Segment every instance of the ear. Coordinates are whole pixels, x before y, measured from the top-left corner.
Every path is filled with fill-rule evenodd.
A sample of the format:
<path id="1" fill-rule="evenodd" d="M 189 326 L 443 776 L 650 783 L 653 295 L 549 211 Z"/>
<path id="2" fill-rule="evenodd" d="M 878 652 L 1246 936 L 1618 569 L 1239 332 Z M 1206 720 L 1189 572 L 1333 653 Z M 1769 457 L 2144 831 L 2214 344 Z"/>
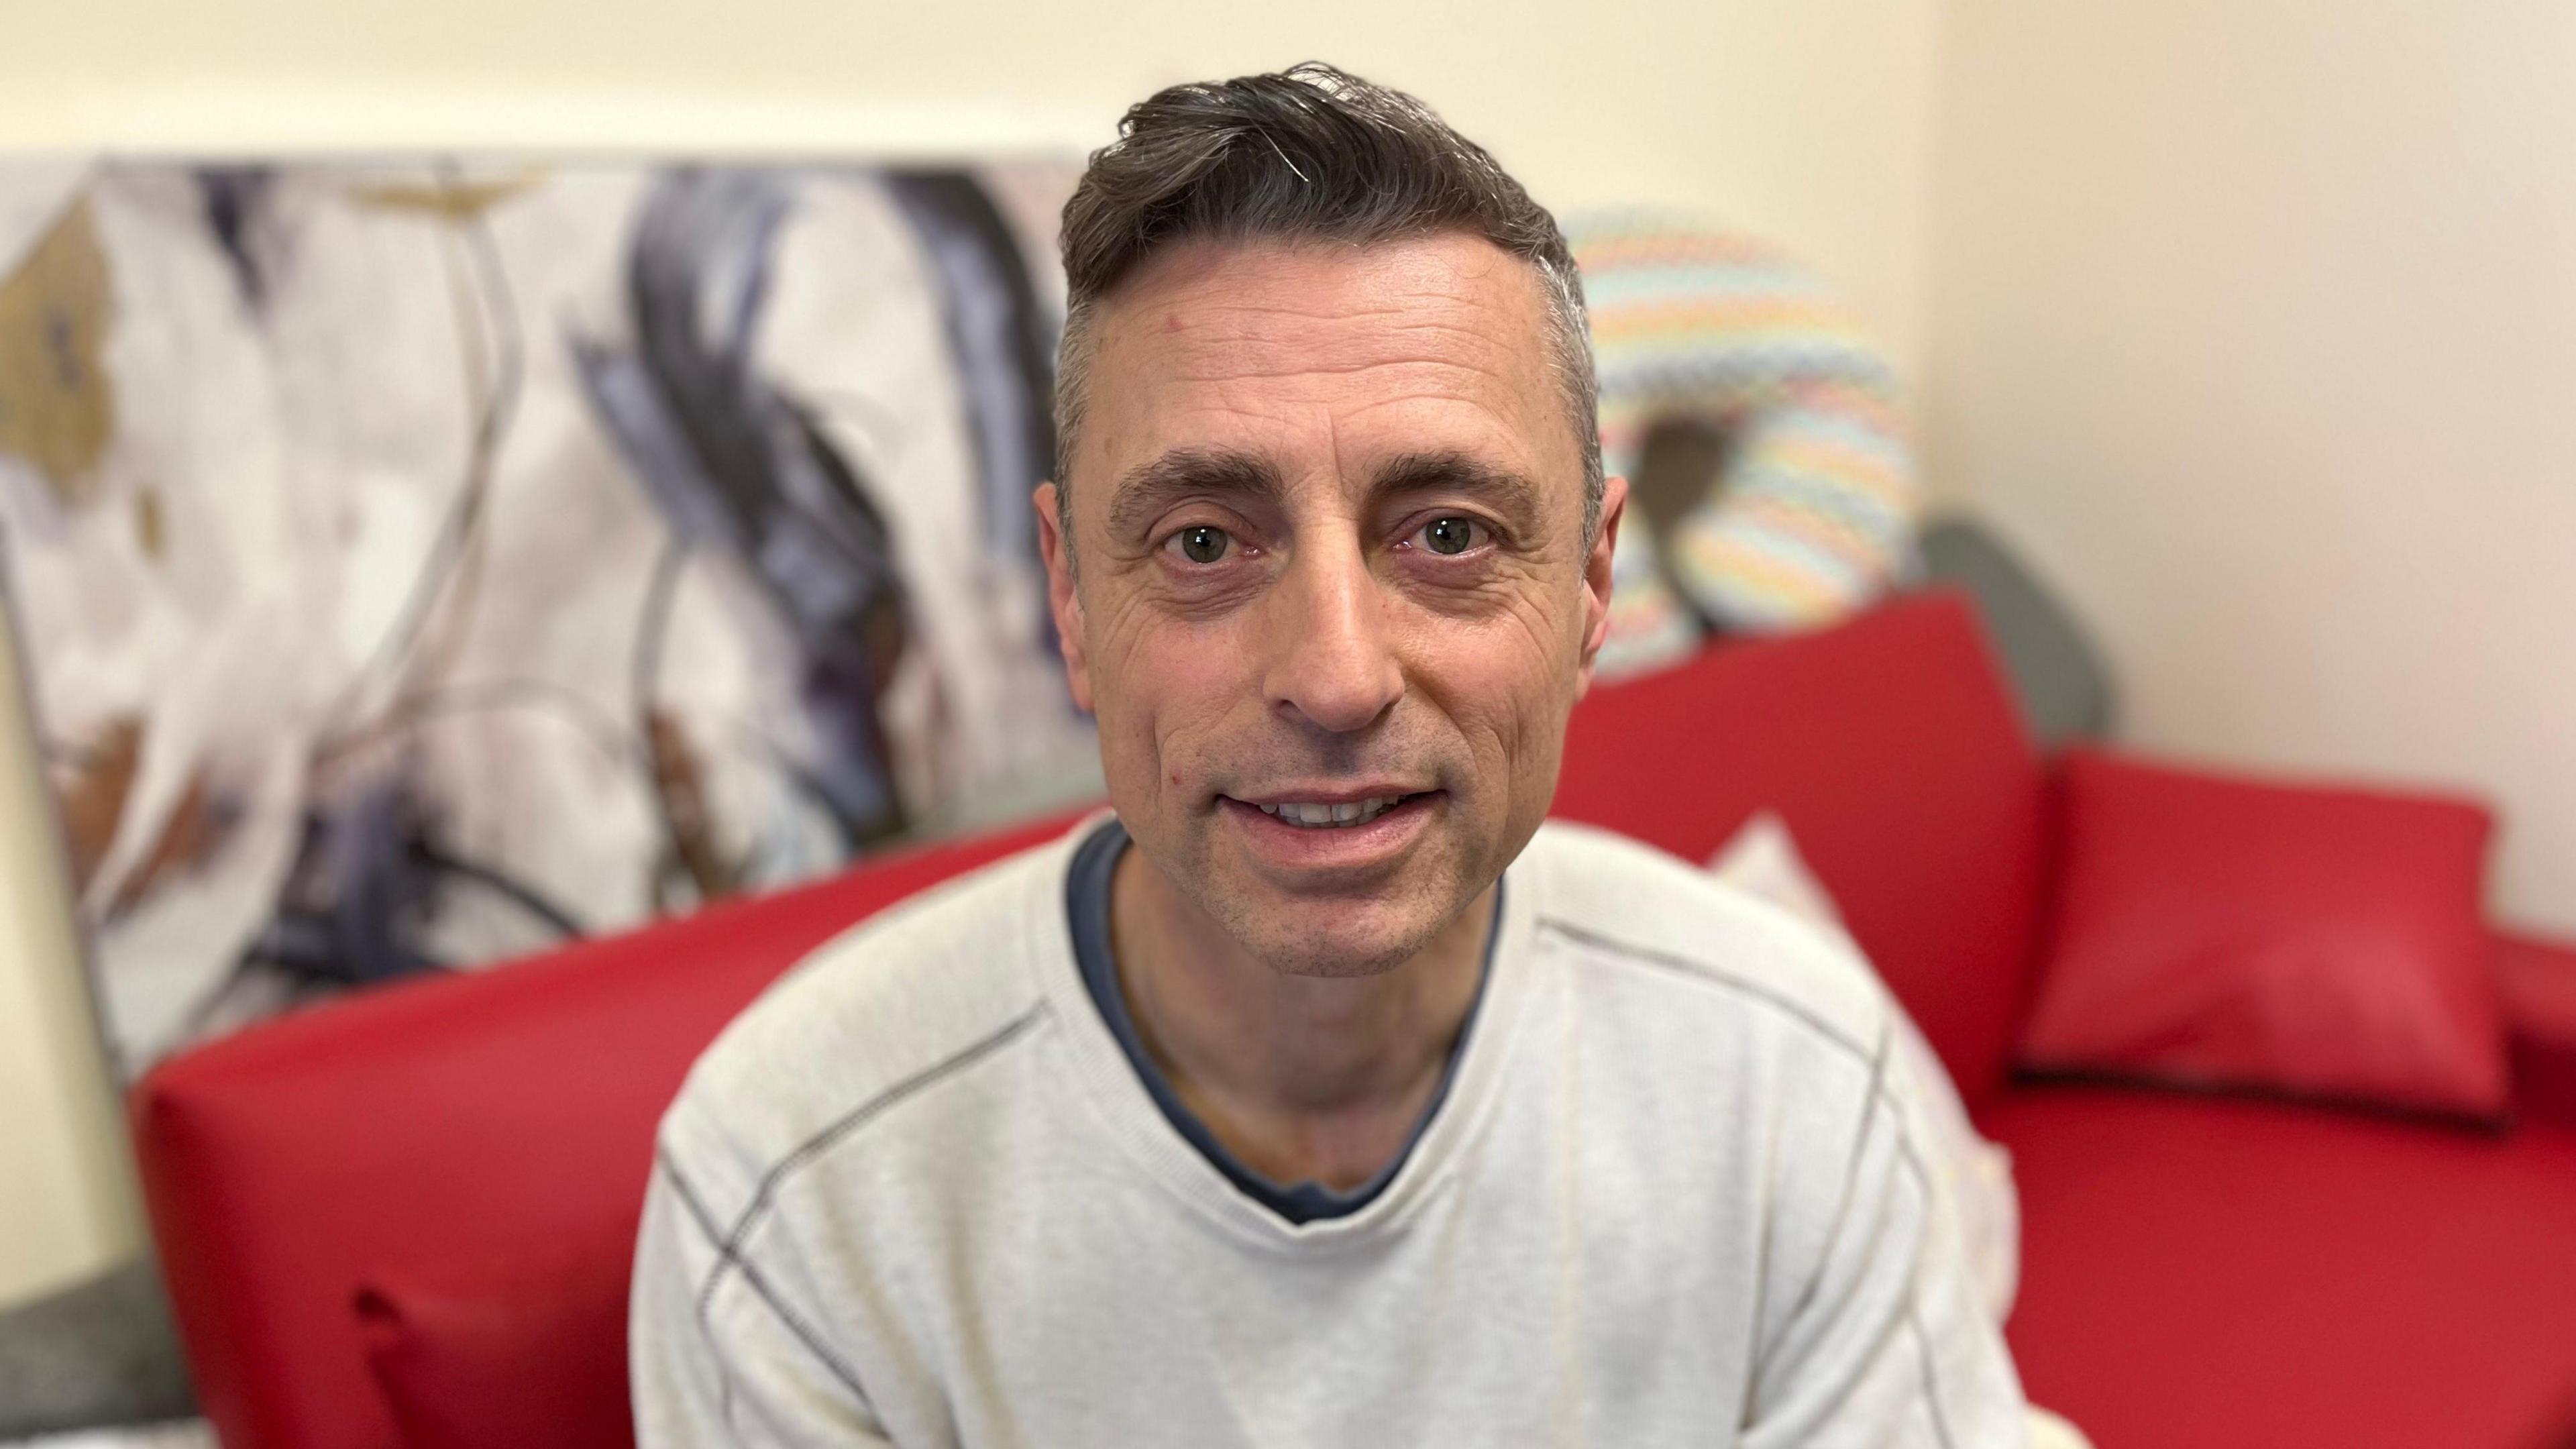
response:
<path id="1" fill-rule="evenodd" d="M 1048 481 L 1035 489 L 1032 496 L 1043 563 L 1047 574 L 1049 608 L 1057 631 L 1071 695 L 1077 707 L 1091 713 L 1093 705 L 1088 676 L 1080 600 L 1075 586 L 1071 540 L 1063 535 L 1058 508 L 1058 485 Z"/>
<path id="2" fill-rule="evenodd" d="M 1587 692 L 1592 681 L 1595 659 L 1606 639 L 1609 626 L 1615 546 L 1629 488 L 1624 477 L 1612 476 L 1605 480 L 1598 531 L 1584 560 L 1581 594 L 1586 617 L 1578 667 L 1577 699 Z"/>

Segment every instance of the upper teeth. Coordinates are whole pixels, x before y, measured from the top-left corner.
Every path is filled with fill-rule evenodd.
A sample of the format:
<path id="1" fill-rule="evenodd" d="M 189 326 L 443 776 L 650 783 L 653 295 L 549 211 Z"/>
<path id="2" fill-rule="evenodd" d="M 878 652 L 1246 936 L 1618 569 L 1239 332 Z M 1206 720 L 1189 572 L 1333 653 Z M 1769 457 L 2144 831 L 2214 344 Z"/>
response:
<path id="1" fill-rule="evenodd" d="M 1385 796 L 1344 803 L 1292 802 L 1260 805 L 1260 809 L 1289 823 L 1302 826 L 1330 826 L 1355 824 L 1372 819 L 1401 802 L 1403 796 Z"/>

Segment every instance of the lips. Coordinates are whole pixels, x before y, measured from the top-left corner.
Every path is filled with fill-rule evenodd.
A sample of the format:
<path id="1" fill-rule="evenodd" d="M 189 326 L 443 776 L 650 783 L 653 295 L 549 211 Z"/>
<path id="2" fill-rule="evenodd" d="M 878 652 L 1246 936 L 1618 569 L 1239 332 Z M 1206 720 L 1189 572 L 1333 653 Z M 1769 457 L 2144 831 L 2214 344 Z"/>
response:
<path id="1" fill-rule="evenodd" d="M 1256 808 L 1290 825 L 1313 829 L 1345 828 L 1367 823 L 1402 803 L 1408 795 L 1388 794 L 1347 801 L 1289 801 L 1257 804 Z"/>
<path id="2" fill-rule="evenodd" d="M 1443 790 L 1408 790 L 1409 782 L 1380 779 L 1343 784 L 1322 782 L 1285 783 L 1259 800 L 1220 794 L 1217 813 L 1236 827 L 1235 841 L 1274 879 L 1303 889 L 1338 883 L 1352 888 L 1368 884 L 1411 857 L 1444 813 L 1447 797 Z"/>

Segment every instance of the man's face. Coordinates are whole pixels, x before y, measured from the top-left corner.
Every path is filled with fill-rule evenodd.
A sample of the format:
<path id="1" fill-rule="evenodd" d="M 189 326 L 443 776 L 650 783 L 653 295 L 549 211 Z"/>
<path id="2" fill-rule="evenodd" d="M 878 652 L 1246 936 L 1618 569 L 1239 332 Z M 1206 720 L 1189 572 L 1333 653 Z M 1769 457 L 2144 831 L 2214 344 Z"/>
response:
<path id="1" fill-rule="evenodd" d="M 1597 540 L 1582 537 L 1582 464 L 1551 357 L 1537 271 L 1478 238 L 1443 235 L 1375 246 L 1191 243 L 1152 259 L 1098 315 L 1088 409 L 1071 469 L 1072 557 L 1056 529 L 1052 488 L 1036 498 L 1056 612 L 1076 699 L 1096 711 L 1110 796 L 1138 847 L 1175 887 L 1255 956 L 1284 971 L 1331 976 L 1387 969 L 1409 958 L 1488 887 L 1537 829 L 1554 791 L 1564 726 L 1606 627 L 1610 551 L 1624 486 L 1612 479 Z"/>

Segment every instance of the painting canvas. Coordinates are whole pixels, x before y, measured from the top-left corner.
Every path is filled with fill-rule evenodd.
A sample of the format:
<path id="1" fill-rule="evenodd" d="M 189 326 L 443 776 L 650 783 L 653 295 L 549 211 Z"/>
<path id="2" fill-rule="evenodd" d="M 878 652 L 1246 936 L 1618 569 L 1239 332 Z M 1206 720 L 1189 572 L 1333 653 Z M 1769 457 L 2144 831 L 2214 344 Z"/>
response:
<path id="1" fill-rule="evenodd" d="M 321 994 L 420 972 L 469 968 L 829 871 L 860 852 L 1082 793 L 1094 753 L 1048 626 L 1029 494 L 1051 463 L 1050 370 L 1063 297 L 1052 237 L 1078 165 L 1044 157 L 959 166 L 574 164 L 428 159 L 258 166 L 138 162 L 0 167 L 0 567 L 112 1045 L 124 1069 Z"/>

